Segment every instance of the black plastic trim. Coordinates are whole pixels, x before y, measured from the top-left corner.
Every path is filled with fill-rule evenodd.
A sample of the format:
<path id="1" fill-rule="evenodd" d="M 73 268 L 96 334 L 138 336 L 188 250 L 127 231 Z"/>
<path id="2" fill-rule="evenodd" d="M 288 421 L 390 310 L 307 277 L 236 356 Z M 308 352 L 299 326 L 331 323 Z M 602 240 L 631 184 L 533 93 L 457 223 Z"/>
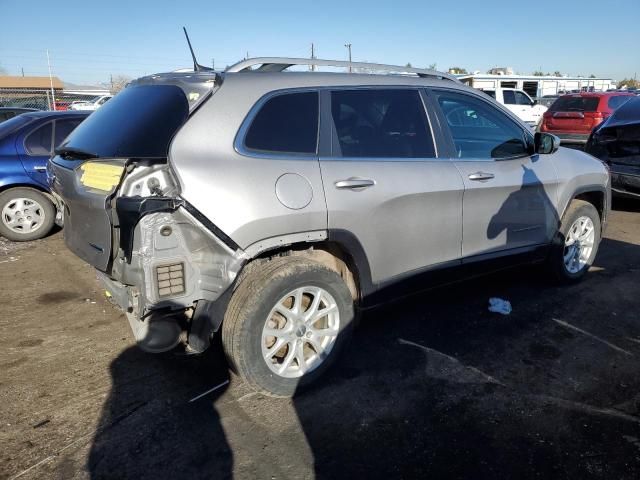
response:
<path id="1" fill-rule="evenodd" d="M 134 231 L 137 224 L 142 217 L 150 213 L 165 212 L 173 212 L 181 206 L 227 246 L 234 251 L 240 248 L 234 241 L 194 207 L 183 199 L 170 197 L 120 197 L 116 199 L 116 210 L 118 218 L 120 231 L 119 239 L 120 237 L 119 245 L 123 252 L 127 263 L 131 263 L 131 258 L 133 249 Z"/>
<path id="2" fill-rule="evenodd" d="M 226 246 L 235 251 L 241 247 L 232 239 L 227 235 L 218 227 L 213 223 L 204 215 L 188 202 L 183 201 L 182 206 L 197 220 L 201 223 L 212 233 L 226 245 Z"/>

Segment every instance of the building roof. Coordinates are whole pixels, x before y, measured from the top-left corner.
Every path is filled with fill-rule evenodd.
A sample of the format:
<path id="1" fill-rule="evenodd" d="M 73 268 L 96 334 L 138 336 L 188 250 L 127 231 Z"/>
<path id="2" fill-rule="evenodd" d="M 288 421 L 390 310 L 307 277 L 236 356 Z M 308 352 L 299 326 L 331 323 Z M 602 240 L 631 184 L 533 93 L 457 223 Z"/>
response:
<path id="1" fill-rule="evenodd" d="M 51 82 L 49 77 L 43 76 L 4 76 L 0 76 L 0 88 L 11 89 L 15 88 L 36 89 L 51 89 Z M 56 76 L 52 77 L 53 89 L 63 89 L 63 82 Z"/>

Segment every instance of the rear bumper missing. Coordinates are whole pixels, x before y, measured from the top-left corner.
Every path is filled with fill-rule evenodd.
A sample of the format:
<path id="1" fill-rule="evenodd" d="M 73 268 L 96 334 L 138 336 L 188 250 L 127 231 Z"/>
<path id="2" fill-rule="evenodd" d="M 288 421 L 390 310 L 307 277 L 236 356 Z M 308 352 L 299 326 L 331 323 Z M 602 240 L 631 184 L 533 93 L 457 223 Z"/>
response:
<path id="1" fill-rule="evenodd" d="M 214 302 L 231 286 L 246 260 L 246 254 L 240 249 L 234 250 L 214 234 L 180 204 L 172 211 L 162 211 L 144 214 L 134 225 L 123 222 L 120 215 L 120 238 L 125 237 L 126 241 L 119 249 L 109 274 L 97 271 L 98 276 L 113 302 L 126 312 L 134 335 L 139 343 L 152 340 L 154 322 L 170 322 L 179 323 L 176 317 L 193 308 L 201 301 L 209 303 Z M 129 233 L 124 230 L 128 228 L 132 229 Z"/>

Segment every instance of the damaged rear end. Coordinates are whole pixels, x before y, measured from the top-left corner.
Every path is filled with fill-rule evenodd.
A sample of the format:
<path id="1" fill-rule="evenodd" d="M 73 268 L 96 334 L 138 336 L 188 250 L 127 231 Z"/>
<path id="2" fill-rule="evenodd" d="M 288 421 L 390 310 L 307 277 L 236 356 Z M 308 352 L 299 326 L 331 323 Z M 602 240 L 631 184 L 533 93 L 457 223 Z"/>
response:
<path id="1" fill-rule="evenodd" d="M 75 254 L 95 267 L 109 297 L 125 311 L 138 344 L 147 351 L 160 352 L 173 348 L 185 337 L 191 351 L 202 351 L 208 346 L 209 336 L 219 325 L 221 318 L 215 314 L 215 303 L 233 282 L 244 261 L 244 254 L 235 243 L 180 196 L 181 189 L 168 157 L 170 143 L 192 113 L 216 91 L 222 79 L 212 71 L 156 75 L 138 80 L 93 114 L 59 147 L 49 166 L 49 177 L 52 189 L 64 202 L 65 242 Z"/>

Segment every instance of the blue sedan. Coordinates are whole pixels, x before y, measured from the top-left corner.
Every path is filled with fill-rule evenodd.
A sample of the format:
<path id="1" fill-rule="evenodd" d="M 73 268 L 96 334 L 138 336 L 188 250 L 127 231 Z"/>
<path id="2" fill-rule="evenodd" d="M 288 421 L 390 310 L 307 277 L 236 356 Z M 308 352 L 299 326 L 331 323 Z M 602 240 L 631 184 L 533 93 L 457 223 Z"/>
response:
<path id="1" fill-rule="evenodd" d="M 14 241 L 26 241 L 41 238 L 49 233 L 56 221 L 57 212 L 47 184 L 46 171 L 46 164 L 55 146 L 59 145 L 91 112 L 35 112 L 22 114 L 0 123 L 0 235 Z"/>

